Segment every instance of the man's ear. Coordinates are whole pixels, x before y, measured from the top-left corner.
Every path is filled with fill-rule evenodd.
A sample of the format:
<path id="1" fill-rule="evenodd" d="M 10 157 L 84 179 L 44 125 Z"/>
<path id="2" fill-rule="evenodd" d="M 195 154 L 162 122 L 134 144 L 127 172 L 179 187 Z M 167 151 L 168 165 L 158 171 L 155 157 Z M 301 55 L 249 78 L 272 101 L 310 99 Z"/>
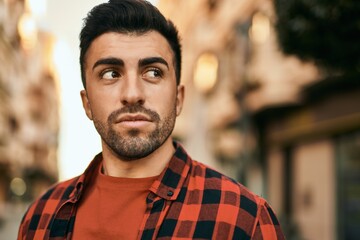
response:
<path id="1" fill-rule="evenodd" d="M 87 116 L 90 120 L 93 120 L 92 115 L 91 107 L 90 104 L 87 94 L 86 90 L 81 90 L 80 93 L 82 101 L 83 107 Z"/>
<path id="2" fill-rule="evenodd" d="M 185 94 L 185 87 L 182 85 L 178 85 L 177 88 L 176 106 L 176 115 L 179 116 L 182 110 Z"/>

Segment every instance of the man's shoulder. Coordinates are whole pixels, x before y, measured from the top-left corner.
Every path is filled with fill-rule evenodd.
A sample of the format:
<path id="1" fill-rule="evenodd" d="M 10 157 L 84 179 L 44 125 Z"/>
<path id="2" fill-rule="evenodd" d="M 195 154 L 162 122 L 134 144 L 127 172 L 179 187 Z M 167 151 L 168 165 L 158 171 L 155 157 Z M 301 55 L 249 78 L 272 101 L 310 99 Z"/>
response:
<path id="1" fill-rule="evenodd" d="M 264 204 L 265 200 L 261 197 L 254 193 L 242 184 L 230 177 L 200 162 L 193 160 L 193 165 L 192 163 L 193 168 L 191 172 L 192 177 L 199 179 L 203 179 L 204 191 L 211 193 L 220 193 L 228 197 L 233 196 L 230 198 L 237 199 L 233 203 L 237 205 L 241 199 L 243 202 L 247 202 L 251 205 L 253 204 L 255 205 Z"/>
<path id="2" fill-rule="evenodd" d="M 38 198 L 36 202 L 40 200 L 53 199 L 68 199 L 73 191 L 79 179 L 79 176 L 72 178 L 67 180 L 56 183 L 53 185 L 47 190 L 46 190 L 44 194 Z"/>
<path id="3" fill-rule="evenodd" d="M 29 210 L 32 208 L 36 208 L 37 205 L 44 205 L 44 201 L 45 202 L 49 200 L 67 200 L 74 189 L 77 181 L 79 177 L 74 177 L 74 178 L 56 183 L 50 187 L 39 197 L 30 205 Z"/>
<path id="4" fill-rule="evenodd" d="M 80 177 L 74 177 L 74 178 L 64 181 L 57 183 L 52 186 L 41 196 L 34 201 L 29 207 L 23 217 L 19 230 L 19 239 L 23 238 L 20 236 L 25 236 L 28 234 L 34 234 L 39 229 L 46 229 L 53 216 L 62 203 L 70 199 L 72 193 Z"/>
<path id="5" fill-rule="evenodd" d="M 199 216 L 195 215 L 196 219 L 207 219 L 216 223 L 221 222 L 222 226 L 227 226 L 229 229 L 235 226 L 234 232 L 230 233 L 234 238 L 247 239 L 251 237 L 255 232 L 258 225 L 264 222 L 271 223 L 269 216 L 273 216 L 272 211 L 265 200 L 251 191 L 246 187 L 232 178 L 200 162 L 193 161 L 191 165 L 188 182 L 184 190 L 183 205 L 191 205 L 191 211 L 188 215 L 194 214 L 194 205 L 200 206 Z M 277 221 L 272 222 L 277 223 Z"/>
<path id="6" fill-rule="evenodd" d="M 219 184 L 215 184 L 220 182 L 217 181 L 221 181 L 221 183 L 225 183 L 231 188 L 226 190 L 228 190 L 232 189 L 232 190 L 236 191 L 240 188 L 241 189 L 246 187 L 242 185 L 242 184 L 225 174 L 201 162 L 194 160 L 192 160 L 192 166 L 191 175 L 194 177 L 200 177 L 204 179 L 206 181 L 211 181 L 216 185 L 212 187 L 214 187 Z"/>
<path id="7" fill-rule="evenodd" d="M 50 200 L 54 201 L 58 200 L 59 201 L 63 201 L 69 199 L 71 194 L 73 191 L 79 178 L 79 176 L 67 180 L 56 183 L 50 187 L 39 197 L 30 205 L 28 212 L 33 208 L 37 208 L 37 205 L 42 205 L 43 207 L 45 202 Z"/>

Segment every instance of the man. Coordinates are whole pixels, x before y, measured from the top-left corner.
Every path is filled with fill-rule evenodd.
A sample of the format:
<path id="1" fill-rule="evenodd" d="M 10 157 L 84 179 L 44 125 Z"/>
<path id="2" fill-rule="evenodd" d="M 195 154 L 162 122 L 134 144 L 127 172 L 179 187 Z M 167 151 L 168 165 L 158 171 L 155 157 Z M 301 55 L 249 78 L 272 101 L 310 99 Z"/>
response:
<path id="1" fill-rule="evenodd" d="M 81 97 L 86 114 L 93 122 L 101 138 L 102 146 L 102 153 L 98 154 L 81 176 L 56 185 L 30 206 L 22 221 L 19 231 L 18 239 L 284 239 L 279 223 L 266 201 L 250 192 L 244 186 L 190 158 L 180 144 L 173 142 L 170 136 L 174 127 L 176 117 L 181 113 L 184 96 L 184 87 L 180 85 L 181 53 L 178 33 L 172 22 L 165 19 L 157 9 L 147 2 L 140 0 L 111 0 L 92 9 L 86 17 L 80 36 L 80 61 L 82 78 L 85 90 L 81 90 Z"/>

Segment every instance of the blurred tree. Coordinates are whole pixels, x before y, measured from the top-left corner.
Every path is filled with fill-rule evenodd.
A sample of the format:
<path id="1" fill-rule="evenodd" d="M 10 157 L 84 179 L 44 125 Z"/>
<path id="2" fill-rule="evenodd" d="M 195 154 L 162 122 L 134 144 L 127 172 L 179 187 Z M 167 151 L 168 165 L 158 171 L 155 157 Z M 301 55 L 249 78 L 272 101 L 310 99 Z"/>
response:
<path id="1" fill-rule="evenodd" d="M 274 3 L 277 16 L 276 28 L 279 42 L 281 48 L 284 53 L 297 55 L 300 59 L 314 61 L 318 66 L 328 70 L 340 71 L 341 73 L 360 74 L 360 0 L 275 0 Z"/>

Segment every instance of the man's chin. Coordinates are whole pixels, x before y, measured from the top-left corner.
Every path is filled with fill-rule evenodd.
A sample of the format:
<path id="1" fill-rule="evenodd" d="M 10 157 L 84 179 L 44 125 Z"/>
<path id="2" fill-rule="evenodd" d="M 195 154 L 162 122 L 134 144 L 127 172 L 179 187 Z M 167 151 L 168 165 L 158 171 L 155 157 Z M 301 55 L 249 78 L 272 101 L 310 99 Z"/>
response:
<path id="1" fill-rule="evenodd" d="M 150 145 L 148 141 L 144 141 L 141 139 L 131 139 L 133 140 L 129 140 L 124 144 L 118 145 L 114 147 L 111 147 L 112 151 L 119 157 L 119 159 L 127 161 L 132 161 L 140 159 L 148 156 L 151 154 L 159 147 L 158 144 L 151 144 Z"/>
<path id="2" fill-rule="evenodd" d="M 141 133 L 142 132 L 138 129 L 135 128 L 128 130 L 127 133 L 129 137 L 140 137 Z"/>
<path id="3" fill-rule="evenodd" d="M 156 132 L 156 128 L 151 126 L 152 127 L 149 126 L 145 127 L 139 127 L 113 128 L 112 127 L 111 132 L 113 132 L 113 134 L 116 134 L 127 140 L 130 138 L 134 137 L 138 137 L 144 139 L 144 140 L 150 136 L 155 130 Z"/>

